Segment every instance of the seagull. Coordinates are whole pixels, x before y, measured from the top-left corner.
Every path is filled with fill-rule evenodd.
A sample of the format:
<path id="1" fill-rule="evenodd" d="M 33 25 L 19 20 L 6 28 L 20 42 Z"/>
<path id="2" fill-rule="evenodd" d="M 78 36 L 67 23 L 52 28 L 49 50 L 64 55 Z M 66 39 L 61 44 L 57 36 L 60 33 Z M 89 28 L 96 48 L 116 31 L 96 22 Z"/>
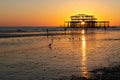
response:
<path id="1" fill-rule="evenodd" d="M 72 38 L 73 40 L 75 39 L 73 38 Z"/>
<path id="2" fill-rule="evenodd" d="M 52 45 L 52 43 L 51 43 L 47 46 L 51 47 Z"/>

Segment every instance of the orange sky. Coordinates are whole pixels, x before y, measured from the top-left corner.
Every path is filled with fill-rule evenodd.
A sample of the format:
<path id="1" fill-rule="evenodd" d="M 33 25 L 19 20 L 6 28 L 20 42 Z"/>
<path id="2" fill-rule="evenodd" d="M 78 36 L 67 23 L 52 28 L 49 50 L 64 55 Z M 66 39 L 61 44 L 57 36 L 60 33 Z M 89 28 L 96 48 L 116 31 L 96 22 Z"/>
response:
<path id="1" fill-rule="evenodd" d="M 72 15 L 81 14 L 86 14 L 95 15 L 98 20 L 109 20 L 111 25 L 119 26 L 120 25 L 119 20 L 120 22 L 120 9 L 119 11 L 120 5 L 119 6 L 120 0 L 0 0 L 0 26 L 57 26 L 62 25 L 65 23 L 63 22 L 70 19 L 68 18 Z"/>

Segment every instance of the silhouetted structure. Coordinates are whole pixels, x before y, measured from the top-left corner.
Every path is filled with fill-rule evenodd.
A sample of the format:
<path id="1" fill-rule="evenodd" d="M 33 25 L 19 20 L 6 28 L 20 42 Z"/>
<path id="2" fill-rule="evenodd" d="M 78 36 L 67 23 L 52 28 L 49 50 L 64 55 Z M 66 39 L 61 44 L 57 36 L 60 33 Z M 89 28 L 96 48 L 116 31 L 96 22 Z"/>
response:
<path id="1" fill-rule="evenodd" d="M 65 21 L 64 24 L 65 27 L 76 28 L 90 28 L 103 27 L 109 27 L 109 21 L 98 21 L 97 18 L 93 17 L 95 16 L 83 14 L 79 14 L 77 15 L 69 17 L 72 19 L 69 21 Z"/>

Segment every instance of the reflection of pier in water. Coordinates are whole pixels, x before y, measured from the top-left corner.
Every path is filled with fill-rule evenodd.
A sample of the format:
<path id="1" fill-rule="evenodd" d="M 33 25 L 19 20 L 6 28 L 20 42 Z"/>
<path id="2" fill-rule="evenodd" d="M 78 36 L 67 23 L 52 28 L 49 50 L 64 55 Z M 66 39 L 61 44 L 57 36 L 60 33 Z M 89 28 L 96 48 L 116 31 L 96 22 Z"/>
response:
<path id="1" fill-rule="evenodd" d="M 81 65 L 82 65 L 81 69 L 82 73 L 81 71 L 82 76 L 83 76 L 87 78 L 88 77 L 88 73 L 86 63 L 86 55 L 87 57 L 86 52 L 86 38 L 84 34 L 85 34 L 85 30 L 82 30 L 82 34 L 83 34 L 81 39 L 82 41 L 82 58 Z"/>

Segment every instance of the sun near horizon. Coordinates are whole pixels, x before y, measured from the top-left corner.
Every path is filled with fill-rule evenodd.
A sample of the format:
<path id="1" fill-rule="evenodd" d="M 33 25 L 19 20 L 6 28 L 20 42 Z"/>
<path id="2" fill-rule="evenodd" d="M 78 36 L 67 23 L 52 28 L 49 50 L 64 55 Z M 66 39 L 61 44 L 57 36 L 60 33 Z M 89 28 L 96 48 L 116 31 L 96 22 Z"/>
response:
<path id="1" fill-rule="evenodd" d="M 111 0 L 107 1 L 103 0 L 68 0 L 0 0 L 0 26 L 58 26 L 63 25 L 65 20 L 69 20 L 70 16 L 77 14 L 88 14 L 93 15 L 99 20 L 106 20 L 110 21 L 110 25 L 113 26 L 120 26 L 120 22 L 119 24 L 120 18 L 120 9 L 119 11 L 120 4 L 119 6 L 120 0 Z"/>

